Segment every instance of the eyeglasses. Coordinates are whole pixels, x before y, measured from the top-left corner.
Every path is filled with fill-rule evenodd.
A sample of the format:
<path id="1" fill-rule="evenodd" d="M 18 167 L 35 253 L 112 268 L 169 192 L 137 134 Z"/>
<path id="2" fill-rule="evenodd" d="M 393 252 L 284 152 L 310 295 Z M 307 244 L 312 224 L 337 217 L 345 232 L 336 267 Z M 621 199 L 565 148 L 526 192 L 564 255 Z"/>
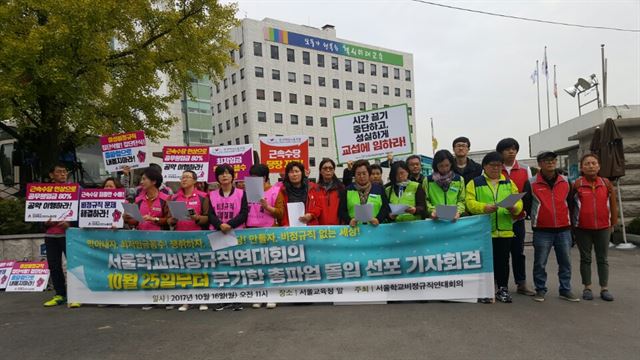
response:
<path id="1" fill-rule="evenodd" d="M 334 170 L 334 167 L 330 166 L 326 167 L 328 166 L 324 166 L 320 169 L 323 170 Z"/>
<path id="2" fill-rule="evenodd" d="M 459 144 L 455 144 L 454 147 L 459 148 L 466 148 L 469 146 L 465 143 L 457 143 Z"/>

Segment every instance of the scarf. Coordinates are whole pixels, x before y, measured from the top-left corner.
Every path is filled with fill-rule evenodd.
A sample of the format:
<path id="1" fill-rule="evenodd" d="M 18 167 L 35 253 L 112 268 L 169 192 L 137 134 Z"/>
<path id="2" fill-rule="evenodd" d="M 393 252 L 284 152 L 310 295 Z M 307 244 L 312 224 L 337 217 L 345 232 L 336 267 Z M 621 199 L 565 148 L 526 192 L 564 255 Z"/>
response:
<path id="1" fill-rule="evenodd" d="M 306 180 L 303 180 L 300 187 L 295 187 L 289 181 L 284 182 L 285 189 L 288 196 L 288 203 L 303 202 L 306 206 L 308 189 L 308 184 Z"/>
<path id="2" fill-rule="evenodd" d="M 336 178 L 332 178 L 329 182 L 325 182 L 321 179 L 317 184 L 321 187 L 327 192 L 328 192 L 337 187 L 337 185 Z"/>
<path id="3" fill-rule="evenodd" d="M 433 173 L 433 179 L 443 190 L 443 191 L 447 192 L 451 183 L 453 179 L 454 175 L 453 171 L 449 171 L 447 174 L 443 175 L 436 171 L 436 172 Z"/>
<path id="4" fill-rule="evenodd" d="M 354 182 L 354 186 L 358 193 L 360 201 L 360 204 L 363 205 L 367 203 L 369 194 L 372 188 L 372 184 L 370 182 L 363 186 L 360 185 Z"/>

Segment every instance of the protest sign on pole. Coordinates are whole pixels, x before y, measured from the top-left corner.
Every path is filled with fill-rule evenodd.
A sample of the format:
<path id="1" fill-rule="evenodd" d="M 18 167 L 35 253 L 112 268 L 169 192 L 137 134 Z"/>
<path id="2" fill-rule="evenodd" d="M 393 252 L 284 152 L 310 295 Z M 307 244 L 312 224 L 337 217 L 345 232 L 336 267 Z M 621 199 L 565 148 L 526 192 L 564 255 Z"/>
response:
<path id="1" fill-rule="evenodd" d="M 100 141 L 106 171 L 110 172 L 119 171 L 128 166 L 133 169 L 138 168 L 143 168 L 148 167 L 148 158 L 147 153 L 146 140 L 144 131 L 136 131 L 132 132 L 101 136 Z"/>
<path id="2" fill-rule="evenodd" d="M 268 166 L 270 173 L 282 173 L 289 162 L 295 161 L 300 162 L 304 165 L 305 169 L 309 169 L 309 140 L 307 135 L 297 135 L 293 136 L 260 137 L 260 158 L 262 163 Z"/>
<path id="3" fill-rule="evenodd" d="M 39 292 L 44 290 L 47 285 L 50 273 L 46 260 L 41 262 L 15 262 L 5 290 L 8 292 Z"/>
<path id="4" fill-rule="evenodd" d="M 208 181 L 209 175 L 209 154 L 210 148 L 207 146 L 165 146 L 163 149 L 163 170 L 162 174 L 165 182 L 179 182 L 184 171 L 189 170 L 195 172 L 197 176 L 197 181 Z"/>
<path id="5" fill-rule="evenodd" d="M 215 174 L 215 170 L 217 166 L 225 164 L 231 165 L 233 167 L 235 175 L 235 180 L 242 180 L 249 175 L 250 168 L 253 164 L 253 145 L 249 144 L 243 145 L 235 145 L 214 147 L 210 148 L 209 167 L 209 182 L 213 182 L 217 181 Z"/>
<path id="6" fill-rule="evenodd" d="M 125 189 L 82 189 L 80 194 L 79 227 L 84 228 L 122 228 L 124 223 L 123 218 L 124 209 L 123 208 L 123 203 L 125 200 L 126 193 Z"/>
<path id="7" fill-rule="evenodd" d="M 74 183 L 65 184 L 47 183 L 27 183 L 25 214 L 25 222 L 45 222 L 49 220 L 56 222 L 63 221 L 74 221 L 78 219 L 78 211 L 79 185 Z"/>
<path id="8" fill-rule="evenodd" d="M 412 154 L 413 150 L 408 113 L 406 104 L 402 104 L 363 112 L 334 116 L 334 132 L 338 163 L 341 164 L 356 160 L 367 159 L 384 158 L 389 153 L 396 155 Z"/>

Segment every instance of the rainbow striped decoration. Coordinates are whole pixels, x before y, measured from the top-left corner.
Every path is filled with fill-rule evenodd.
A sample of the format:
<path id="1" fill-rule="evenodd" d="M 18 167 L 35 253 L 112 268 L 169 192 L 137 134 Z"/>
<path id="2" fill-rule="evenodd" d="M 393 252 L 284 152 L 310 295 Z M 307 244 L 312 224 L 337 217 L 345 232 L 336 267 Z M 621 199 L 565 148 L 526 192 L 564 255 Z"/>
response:
<path id="1" fill-rule="evenodd" d="M 270 41 L 277 42 L 284 44 L 289 44 L 289 33 L 288 31 L 272 28 L 265 28 L 265 39 Z"/>

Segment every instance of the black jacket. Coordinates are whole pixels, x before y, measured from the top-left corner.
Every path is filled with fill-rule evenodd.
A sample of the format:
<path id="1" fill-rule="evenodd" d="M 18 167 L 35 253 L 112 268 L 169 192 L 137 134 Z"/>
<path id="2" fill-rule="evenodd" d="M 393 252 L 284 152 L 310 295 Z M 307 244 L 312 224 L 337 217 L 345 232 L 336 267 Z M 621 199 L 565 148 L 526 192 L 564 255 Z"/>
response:
<path id="1" fill-rule="evenodd" d="M 454 162 L 453 170 L 455 173 L 463 177 L 466 185 L 468 182 L 481 175 L 483 170 L 481 165 L 477 163 L 470 158 L 467 158 L 467 165 L 462 169 L 458 168 Z M 435 168 L 434 171 L 438 171 Z"/>

